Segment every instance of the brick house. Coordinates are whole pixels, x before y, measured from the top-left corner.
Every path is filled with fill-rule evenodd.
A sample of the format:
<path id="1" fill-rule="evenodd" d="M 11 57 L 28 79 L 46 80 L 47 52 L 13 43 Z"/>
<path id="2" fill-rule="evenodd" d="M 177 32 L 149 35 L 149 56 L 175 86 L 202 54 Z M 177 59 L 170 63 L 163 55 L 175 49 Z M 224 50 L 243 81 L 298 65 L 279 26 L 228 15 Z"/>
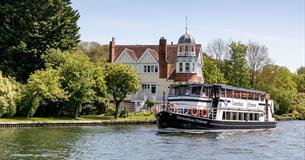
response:
<path id="1" fill-rule="evenodd" d="M 127 105 L 129 110 L 133 111 L 137 111 L 142 108 L 148 98 L 151 98 L 160 104 L 165 102 L 167 98 L 169 85 L 175 83 L 180 83 L 195 82 L 202 83 L 203 81 L 202 70 L 203 56 L 201 44 L 196 44 L 194 38 L 186 32 L 179 39 L 177 44 L 167 44 L 167 40 L 163 37 L 160 38 L 159 45 L 116 45 L 113 37 L 111 42 L 110 40 L 109 51 L 109 62 L 114 63 L 127 64 L 134 68 L 139 77 L 141 84 L 141 89 L 135 95 L 130 95 L 126 98 L 125 105 Z"/>

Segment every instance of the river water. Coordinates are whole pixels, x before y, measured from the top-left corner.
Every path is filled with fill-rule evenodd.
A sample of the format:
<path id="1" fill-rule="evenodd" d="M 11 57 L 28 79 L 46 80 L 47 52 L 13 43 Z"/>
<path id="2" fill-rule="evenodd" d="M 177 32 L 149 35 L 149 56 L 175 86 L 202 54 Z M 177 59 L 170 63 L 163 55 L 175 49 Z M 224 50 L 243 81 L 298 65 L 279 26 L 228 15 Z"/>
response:
<path id="1" fill-rule="evenodd" d="M 140 160 L 144 159 L 155 160 L 163 160 L 172 159 L 177 160 L 181 159 L 208 160 L 245 160 L 249 159 L 288 160 L 305 160 L 305 121 L 284 121 L 278 123 L 278 128 L 271 130 L 243 131 L 216 133 L 176 133 L 159 133 L 157 127 L 153 125 L 137 126 L 107 126 L 55 128 L 16 128 L 0 129 L 0 159 L 27 159 L 31 160 L 36 159 L 85 159 L 92 160 L 96 159 L 113 160 Z"/>

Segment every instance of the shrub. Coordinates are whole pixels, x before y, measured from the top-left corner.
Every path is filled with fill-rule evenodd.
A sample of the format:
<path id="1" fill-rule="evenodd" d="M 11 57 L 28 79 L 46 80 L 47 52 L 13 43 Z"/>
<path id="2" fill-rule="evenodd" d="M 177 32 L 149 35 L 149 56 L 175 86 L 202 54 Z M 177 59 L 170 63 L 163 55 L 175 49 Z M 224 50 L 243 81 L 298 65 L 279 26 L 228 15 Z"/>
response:
<path id="1" fill-rule="evenodd" d="M 9 78 L 7 78 L 3 77 L 1 71 L 0 72 L 0 117 L 4 116 L 9 117 L 13 116 L 16 112 L 16 102 L 18 98 L 18 96 L 19 84 L 15 81 Z"/>
<path id="2" fill-rule="evenodd" d="M 105 111 L 105 115 L 108 116 L 115 116 L 116 112 L 115 113 L 115 108 L 111 106 L 108 106 Z"/>
<path id="3" fill-rule="evenodd" d="M 125 108 L 119 112 L 119 116 L 120 118 L 124 118 L 128 117 L 128 112 Z"/>

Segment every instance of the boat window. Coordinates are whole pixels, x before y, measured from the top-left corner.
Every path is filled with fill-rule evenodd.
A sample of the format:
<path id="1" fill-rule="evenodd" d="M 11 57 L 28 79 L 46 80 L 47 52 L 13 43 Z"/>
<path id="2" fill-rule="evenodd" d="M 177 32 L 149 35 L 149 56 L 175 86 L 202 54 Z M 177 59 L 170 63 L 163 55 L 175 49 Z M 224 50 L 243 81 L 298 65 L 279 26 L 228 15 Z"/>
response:
<path id="1" fill-rule="evenodd" d="M 194 96 L 200 96 L 201 88 L 201 86 L 192 86 L 191 89 L 191 95 Z"/>
<path id="2" fill-rule="evenodd" d="M 221 88 L 220 91 L 220 96 L 222 97 L 226 97 L 225 93 L 225 89 Z"/>
<path id="3" fill-rule="evenodd" d="M 243 112 L 239 112 L 239 120 L 244 120 L 244 113 Z"/>
<path id="4" fill-rule="evenodd" d="M 224 120 L 226 120 L 226 113 L 227 112 L 223 111 L 222 118 Z"/>
<path id="5" fill-rule="evenodd" d="M 238 120 L 243 120 L 242 117 L 243 113 L 242 112 L 238 112 Z"/>
<path id="6" fill-rule="evenodd" d="M 216 86 L 214 86 L 213 89 L 214 97 L 220 97 L 220 87 Z"/>
<path id="7" fill-rule="evenodd" d="M 260 100 L 263 101 L 264 101 L 264 99 L 266 95 L 265 94 L 261 94 L 260 96 Z"/>
<path id="8" fill-rule="evenodd" d="M 255 113 L 255 119 L 253 120 L 258 121 L 258 113 Z"/>
<path id="9" fill-rule="evenodd" d="M 235 93 L 231 90 L 227 90 L 226 93 L 227 91 L 226 96 L 226 97 L 231 98 L 235 97 L 233 96 L 234 94 Z"/>
<path id="10" fill-rule="evenodd" d="M 231 119 L 231 117 L 230 114 L 231 116 L 230 112 L 226 112 L 226 119 L 229 120 Z"/>
<path id="11" fill-rule="evenodd" d="M 244 120 L 246 120 L 247 122 L 248 118 L 248 113 L 244 113 Z"/>
<path id="12" fill-rule="evenodd" d="M 180 85 L 182 86 L 177 86 L 177 91 L 175 95 L 182 96 L 187 96 L 191 95 L 191 88 L 189 86 L 185 85 Z"/>
<path id="13" fill-rule="evenodd" d="M 178 94 L 178 90 L 179 88 L 175 86 L 176 87 L 171 87 L 169 92 L 169 96 L 173 96 Z"/>
<path id="14" fill-rule="evenodd" d="M 201 97 L 207 97 L 208 95 L 208 88 L 207 87 L 203 87 L 201 93 Z"/>
<path id="15" fill-rule="evenodd" d="M 231 120 L 233 120 L 233 116 L 232 112 L 229 112 L 230 121 Z"/>
<path id="16" fill-rule="evenodd" d="M 247 92 L 241 92 L 241 99 L 247 99 Z"/>
<path id="17" fill-rule="evenodd" d="M 250 117 L 250 120 L 254 120 L 254 118 L 253 113 L 249 113 Z"/>
<path id="18" fill-rule="evenodd" d="M 237 120 L 237 112 L 232 112 L 233 116 L 233 120 Z"/>
<path id="19" fill-rule="evenodd" d="M 248 92 L 248 98 L 249 100 L 253 100 L 253 93 L 252 92 Z"/>
<path id="20" fill-rule="evenodd" d="M 253 93 L 254 95 L 254 100 L 259 100 L 258 94 L 257 93 Z"/>
<path id="21" fill-rule="evenodd" d="M 238 91 L 234 91 L 234 98 L 238 98 L 239 100 L 240 96 L 240 92 Z"/>

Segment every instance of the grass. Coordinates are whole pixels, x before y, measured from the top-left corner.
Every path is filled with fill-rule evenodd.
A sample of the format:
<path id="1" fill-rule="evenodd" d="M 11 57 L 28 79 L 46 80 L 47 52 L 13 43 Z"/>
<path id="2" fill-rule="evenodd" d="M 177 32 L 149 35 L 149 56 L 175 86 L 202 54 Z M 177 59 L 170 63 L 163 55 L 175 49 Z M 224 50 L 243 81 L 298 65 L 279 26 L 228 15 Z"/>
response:
<path id="1" fill-rule="evenodd" d="M 118 120 L 155 120 L 155 119 L 154 115 L 145 113 L 130 113 L 127 118 L 122 118 L 114 119 L 114 117 L 113 116 L 99 115 L 92 115 L 82 116 L 77 118 L 71 117 L 34 117 L 28 118 L 22 117 L 4 118 L 0 118 L 0 122 L 17 122 L 26 121 L 33 122 L 37 121 L 48 122 L 53 121 L 78 120 Z"/>

